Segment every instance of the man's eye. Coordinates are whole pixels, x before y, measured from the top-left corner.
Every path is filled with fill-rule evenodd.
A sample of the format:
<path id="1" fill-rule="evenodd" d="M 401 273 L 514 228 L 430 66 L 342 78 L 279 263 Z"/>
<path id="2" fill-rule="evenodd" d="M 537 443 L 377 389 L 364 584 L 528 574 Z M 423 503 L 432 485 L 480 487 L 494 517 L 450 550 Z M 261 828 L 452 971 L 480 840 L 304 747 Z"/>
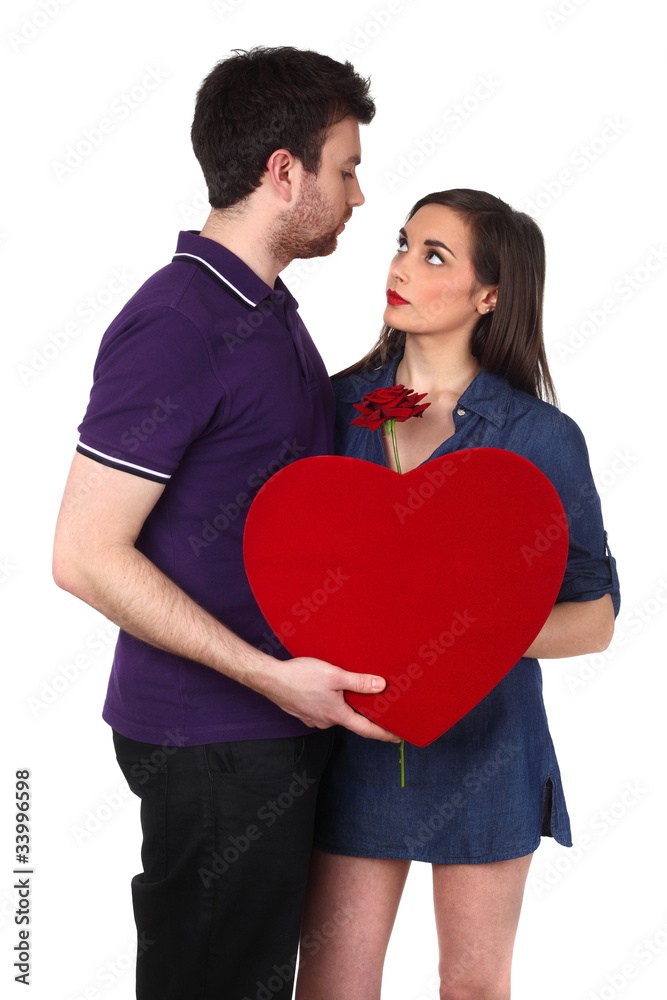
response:
<path id="1" fill-rule="evenodd" d="M 345 179 L 352 178 L 353 176 L 353 174 L 349 172 L 345 172 L 344 170 L 343 175 L 343 176 Z"/>

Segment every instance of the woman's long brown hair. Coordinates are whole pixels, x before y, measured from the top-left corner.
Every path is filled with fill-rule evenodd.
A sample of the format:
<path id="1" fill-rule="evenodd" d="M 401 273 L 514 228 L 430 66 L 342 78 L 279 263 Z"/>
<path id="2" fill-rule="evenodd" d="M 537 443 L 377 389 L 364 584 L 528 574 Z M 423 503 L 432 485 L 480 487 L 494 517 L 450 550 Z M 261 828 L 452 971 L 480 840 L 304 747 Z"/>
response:
<path id="1" fill-rule="evenodd" d="M 557 396 L 548 366 L 543 338 L 542 311 L 545 270 L 545 250 L 541 230 L 531 216 L 514 210 L 500 199 L 485 192 L 468 189 L 455 189 L 426 195 L 413 206 L 406 221 L 410 220 L 419 209 L 432 203 L 452 208 L 464 220 L 471 238 L 473 267 L 478 285 L 498 285 L 496 308 L 491 312 L 480 316 L 473 331 L 471 345 L 472 353 L 486 370 L 505 377 L 514 387 L 558 405 Z M 406 333 L 384 324 L 376 343 L 366 356 L 334 377 L 370 371 L 384 366 L 404 348 Z"/>

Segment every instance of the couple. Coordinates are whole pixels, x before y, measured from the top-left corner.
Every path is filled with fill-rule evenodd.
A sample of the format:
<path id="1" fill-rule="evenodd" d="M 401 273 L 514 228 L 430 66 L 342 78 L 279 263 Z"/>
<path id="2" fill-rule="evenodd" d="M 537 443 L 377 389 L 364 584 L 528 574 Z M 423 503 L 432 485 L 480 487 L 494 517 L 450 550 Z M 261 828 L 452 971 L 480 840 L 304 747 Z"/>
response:
<path id="1" fill-rule="evenodd" d="M 366 82 L 346 63 L 288 47 L 239 52 L 215 66 L 198 93 L 191 138 L 207 182 L 212 210 L 202 232 L 181 232 L 173 261 L 148 279 L 113 321 L 102 341 L 56 532 L 55 581 L 121 626 L 103 716 L 111 724 L 118 763 L 141 804 L 143 871 L 131 881 L 138 940 L 137 995 L 141 1000 L 248 1000 L 291 997 L 296 971 L 298 1000 L 378 1000 L 384 956 L 411 859 L 432 862 L 442 998 L 509 998 L 511 957 L 528 865 L 542 834 L 571 846 L 567 811 L 542 701 L 538 657 L 568 656 L 607 648 L 618 608 L 618 587 L 583 438 L 576 424 L 557 409 L 541 336 L 544 245 L 536 223 L 491 195 L 465 189 L 427 195 L 410 210 L 389 265 L 384 325 L 375 348 L 332 382 L 279 274 L 293 259 L 331 254 L 354 209 L 365 202 L 355 173 L 361 155 L 358 125 L 370 123 L 376 111 Z M 429 394 L 423 417 L 397 425 L 402 471 L 464 447 L 494 447 L 514 451 L 535 463 L 555 484 L 572 525 L 567 569 L 557 603 L 527 653 L 480 704 L 442 737 L 425 748 L 406 747 L 409 764 L 405 789 L 397 782 L 398 739 L 351 709 L 342 692 L 381 692 L 385 679 L 306 657 L 291 658 L 272 635 L 251 594 L 242 561 L 242 534 L 248 505 L 272 472 L 302 457 L 337 452 L 395 467 L 393 449 L 365 429 L 351 425 L 357 403 L 368 390 L 398 384 Z M 468 778 L 496 761 L 494 774 L 472 790 Z M 450 800 L 464 804 L 436 823 Z"/>

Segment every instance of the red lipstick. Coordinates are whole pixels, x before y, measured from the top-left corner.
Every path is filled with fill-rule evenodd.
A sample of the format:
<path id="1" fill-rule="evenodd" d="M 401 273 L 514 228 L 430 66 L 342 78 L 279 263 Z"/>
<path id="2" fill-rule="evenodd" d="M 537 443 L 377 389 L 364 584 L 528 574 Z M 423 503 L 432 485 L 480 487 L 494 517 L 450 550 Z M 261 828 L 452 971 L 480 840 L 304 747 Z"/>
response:
<path id="1" fill-rule="evenodd" d="M 388 304 L 395 306 L 406 304 L 410 304 L 406 300 L 401 297 L 396 291 L 392 289 L 388 289 L 386 294 L 387 298 Z"/>

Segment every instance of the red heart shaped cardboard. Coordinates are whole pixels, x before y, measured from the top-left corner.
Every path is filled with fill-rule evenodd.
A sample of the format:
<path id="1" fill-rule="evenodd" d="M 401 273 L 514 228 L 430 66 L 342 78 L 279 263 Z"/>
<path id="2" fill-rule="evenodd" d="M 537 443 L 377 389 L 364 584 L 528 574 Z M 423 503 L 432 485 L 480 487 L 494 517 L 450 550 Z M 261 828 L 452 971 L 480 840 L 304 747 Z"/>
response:
<path id="1" fill-rule="evenodd" d="M 255 598 L 272 629 L 293 656 L 315 656 L 349 670 L 376 673 L 386 678 L 388 686 L 377 696 L 346 692 L 346 700 L 361 713 L 414 745 L 425 746 L 452 726 L 491 690 L 523 655 L 547 619 L 561 585 L 567 557 L 567 522 L 558 494 L 548 478 L 529 461 L 503 449 L 479 448 L 460 451 L 431 461 L 403 475 L 370 462 L 344 457 L 320 456 L 300 460 L 278 471 L 259 491 L 248 512 L 243 543 L 246 570 Z"/>

